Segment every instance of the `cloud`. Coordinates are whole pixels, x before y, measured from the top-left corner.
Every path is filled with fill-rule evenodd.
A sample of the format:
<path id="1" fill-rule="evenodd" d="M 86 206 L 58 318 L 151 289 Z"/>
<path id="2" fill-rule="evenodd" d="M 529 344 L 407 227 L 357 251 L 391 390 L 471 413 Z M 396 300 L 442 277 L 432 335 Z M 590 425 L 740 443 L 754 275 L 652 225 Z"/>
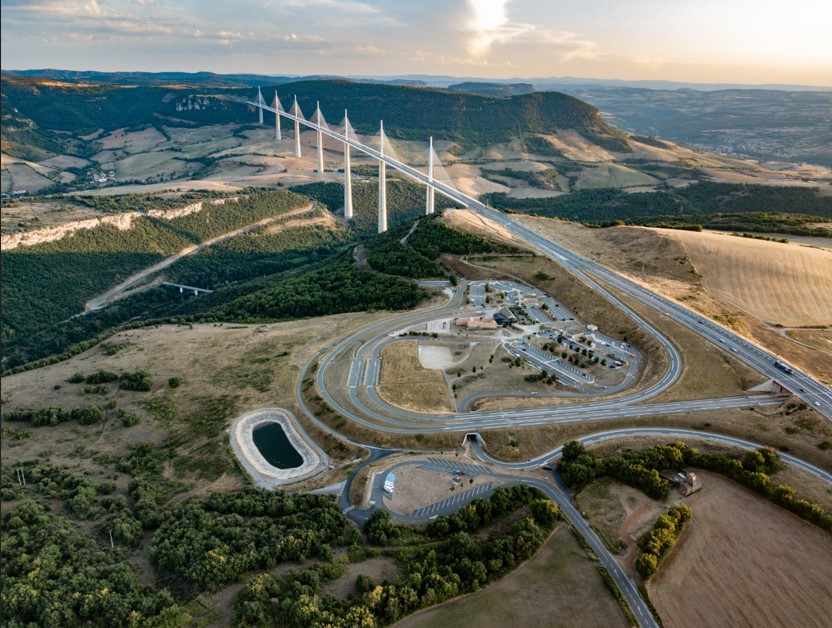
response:
<path id="1" fill-rule="evenodd" d="M 508 12 L 509 0 L 465 0 L 469 11 L 464 28 L 469 35 L 466 47 L 472 58 L 470 62 L 481 62 L 492 50 L 495 45 L 505 48 L 509 46 L 537 46 L 541 48 L 538 54 L 555 54 L 562 63 L 577 58 L 597 58 L 596 43 L 583 39 L 576 33 L 543 28 L 533 24 L 511 21 Z M 508 51 L 502 50 L 503 56 Z"/>

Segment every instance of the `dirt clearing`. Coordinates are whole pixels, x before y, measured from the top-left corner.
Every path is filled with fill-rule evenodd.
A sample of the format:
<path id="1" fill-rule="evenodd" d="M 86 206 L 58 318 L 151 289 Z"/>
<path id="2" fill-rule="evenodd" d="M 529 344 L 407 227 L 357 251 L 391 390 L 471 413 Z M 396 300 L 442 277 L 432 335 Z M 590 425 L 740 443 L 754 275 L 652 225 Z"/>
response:
<path id="1" fill-rule="evenodd" d="M 410 410 L 437 413 L 453 412 L 448 389 L 442 372 L 423 368 L 419 360 L 416 341 L 400 341 L 387 346 L 381 352 L 382 361 L 378 393 L 391 404 Z"/>
<path id="2" fill-rule="evenodd" d="M 693 517 L 677 545 L 666 559 L 648 586 L 651 599 L 666 626 L 815 626 L 828 625 L 829 611 L 832 606 L 832 536 L 772 504 L 750 491 L 715 474 L 700 472 L 705 489 L 686 500 L 693 511 Z"/>

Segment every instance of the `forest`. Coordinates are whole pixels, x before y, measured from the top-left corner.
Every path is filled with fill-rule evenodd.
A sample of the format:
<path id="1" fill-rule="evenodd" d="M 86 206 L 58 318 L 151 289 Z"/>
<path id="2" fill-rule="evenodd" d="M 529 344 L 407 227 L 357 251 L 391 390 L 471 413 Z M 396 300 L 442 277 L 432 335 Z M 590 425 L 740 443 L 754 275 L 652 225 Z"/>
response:
<path id="1" fill-rule="evenodd" d="M 411 225 L 406 223 L 392 228 L 384 234 L 369 240 L 365 243 L 367 262 L 375 271 L 419 279 L 444 276 L 446 274 L 438 260 L 441 253 L 452 253 L 460 255 L 492 252 L 496 248 L 485 239 L 467 234 L 448 227 L 438 220 L 439 214 L 421 218 L 415 228 L 411 233 Z"/>
<path id="2" fill-rule="evenodd" d="M 44 462 L 19 463 L 28 480 L 22 487 L 9 467 L 2 471 L 2 596 L 4 626 L 85 625 L 106 627 L 132 625 L 180 627 L 190 623 L 193 599 L 236 582 L 245 583 L 232 602 L 235 626 L 385 626 L 414 611 L 480 588 L 512 570 L 535 553 L 559 518 L 557 506 L 537 490 L 524 485 L 496 489 L 489 499 L 476 499 L 451 517 L 438 519 L 425 528 L 399 527 L 381 509 L 372 514 L 363 533 L 348 522 L 331 497 L 251 488 L 181 501 L 174 499 L 162 474 L 166 452 L 149 444 L 139 444 L 126 459 L 109 458 L 100 462 L 132 477 L 126 496 L 120 494 L 113 482 L 92 480 L 88 475 Z M 383 554 L 395 560 L 400 575 L 392 581 L 375 582 L 362 572 L 361 562 Z M 346 564 L 355 563 L 355 595 L 339 597 L 321 592 L 323 585 L 343 576 Z M 142 555 L 149 558 L 156 585 L 142 585 L 133 566 Z M 273 567 L 292 563 L 297 567 L 277 577 L 268 573 Z"/>
<path id="3" fill-rule="evenodd" d="M 202 211 L 169 220 L 146 217 L 135 218 L 131 229 L 123 231 L 109 225 L 83 230 L 57 241 L 17 248 L 3 253 L 2 332 L 5 356 L 13 362 L 40 357 L 25 348 L 52 327 L 87 326 L 87 321 L 67 320 L 81 312 L 87 300 L 113 286 L 133 273 L 191 245 L 268 217 L 279 215 L 309 203 L 308 199 L 285 190 L 273 191 L 247 190 L 240 200 L 218 205 L 207 204 Z M 261 240 L 265 249 L 270 242 L 279 248 L 288 246 L 285 237 Z M 122 199 L 115 205 L 123 211 L 130 209 L 129 199 Z M 309 242 L 318 240 L 326 249 L 333 241 L 313 237 Z M 265 268 L 286 268 L 286 261 Z M 327 251 L 317 251 L 312 257 L 319 258 Z M 298 262 L 307 263 L 307 257 Z M 20 351 L 24 356 L 14 357 Z"/>
<path id="4" fill-rule="evenodd" d="M 274 286 L 235 299 L 207 313 L 207 317 L 217 317 L 217 319 L 244 322 L 272 321 L 321 316 L 353 311 L 400 310 L 414 308 L 424 297 L 426 293 L 414 283 L 398 277 L 382 275 L 358 269 L 348 262 L 341 261 L 296 278 L 288 279 Z"/>
<path id="5" fill-rule="evenodd" d="M 604 188 L 578 191 L 571 194 L 550 198 L 518 199 L 510 198 L 504 193 L 486 194 L 483 201 L 497 208 L 549 217 L 563 218 L 593 226 L 608 226 L 619 224 L 671 227 L 697 226 L 714 229 L 759 232 L 780 232 L 798 235 L 832 235 L 832 197 L 821 195 L 818 188 L 729 184 L 701 181 L 683 188 L 661 188 L 653 192 L 631 193 L 615 188 Z"/>

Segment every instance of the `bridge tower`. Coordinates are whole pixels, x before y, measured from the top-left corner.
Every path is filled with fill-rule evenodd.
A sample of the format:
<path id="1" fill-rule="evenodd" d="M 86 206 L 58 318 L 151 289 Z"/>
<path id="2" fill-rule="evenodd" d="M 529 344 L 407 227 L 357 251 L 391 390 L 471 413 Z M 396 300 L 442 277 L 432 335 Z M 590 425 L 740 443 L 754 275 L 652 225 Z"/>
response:
<path id="1" fill-rule="evenodd" d="M 315 118 L 314 119 L 317 126 L 317 173 L 324 173 L 323 154 L 323 142 L 322 125 L 323 119 L 319 103 L 317 101 L 316 106 Z"/>
<path id="2" fill-rule="evenodd" d="M 276 134 L 275 138 L 277 142 L 282 140 L 281 131 L 280 110 L 282 109 L 281 104 L 278 97 L 277 91 L 275 89 L 275 97 L 274 104 L 276 120 L 275 121 Z"/>
<path id="3" fill-rule="evenodd" d="M 435 197 L 434 193 L 435 191 L 431 184 L 433 183 L 433 156 L 434 152 L 433 147 L 433 140 L 431 135 L 429 144 L 428 167 L 428 177 L 429 185 L 427 186 L 426 197 L 426 214 L 430 215 L 434 213 L 435 207 L 434 199 Z"/>
<path id="4" fill-rule="evenodd" d="M 387 210 L 386 187 L 386 164 L 383 159 L 384 155 L 384 151 L 385 137 L 383 127 L 383 121 L 381 121 L 380 134 L 380 152 L 382 159 L 379 160 L 379 164 L 378 187 L 379 191 L 378 206 L 378 233 L 383 233 L 387 231 Z"/>
<path id="5" fill-rule="evenodd" d="M 263 110 L 262 106 L 264 103 L 260 87 L 258 85 L 258 96 L 257 100 L 258 104 L 258 108 L 259 124 L 263 125 L 264 121 L 263 116 Z"/>
<path id="6" fill-rule="evenodd" d="M 297 158 L 301 158 L 301 152 L 300 127 L 299 120 L 295 118 L 294 125 L 295 136 L 294 155 Z M 297 98 L 295 95 L 294 100 L 294 115 L 298 118 L 300 117 L 300 110 L 297 102 Z"/>
<path id="7" fill-rule="evenodd" d="M 348 142 L 344 142 L 344 216 L 346 220 L 353 219 L 353 206 L 351 176 L 351 165 L 350 146 Z M 345 109 L 344 128 L 344 134 L 349 140 L 349 123 L 347 113 Z"/>

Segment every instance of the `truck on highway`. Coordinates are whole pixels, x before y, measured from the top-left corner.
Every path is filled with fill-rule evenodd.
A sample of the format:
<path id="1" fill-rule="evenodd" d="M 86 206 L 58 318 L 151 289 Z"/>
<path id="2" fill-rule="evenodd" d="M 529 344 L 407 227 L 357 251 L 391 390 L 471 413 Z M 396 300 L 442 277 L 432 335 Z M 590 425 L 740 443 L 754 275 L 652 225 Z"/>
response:
<path id="1" fill-rule="evenodd" d="M 793 369 L 789 366 L 778 360 L 774 361 L 774 366 L 777 368 L 790 375 L 794 373 Z"/>

